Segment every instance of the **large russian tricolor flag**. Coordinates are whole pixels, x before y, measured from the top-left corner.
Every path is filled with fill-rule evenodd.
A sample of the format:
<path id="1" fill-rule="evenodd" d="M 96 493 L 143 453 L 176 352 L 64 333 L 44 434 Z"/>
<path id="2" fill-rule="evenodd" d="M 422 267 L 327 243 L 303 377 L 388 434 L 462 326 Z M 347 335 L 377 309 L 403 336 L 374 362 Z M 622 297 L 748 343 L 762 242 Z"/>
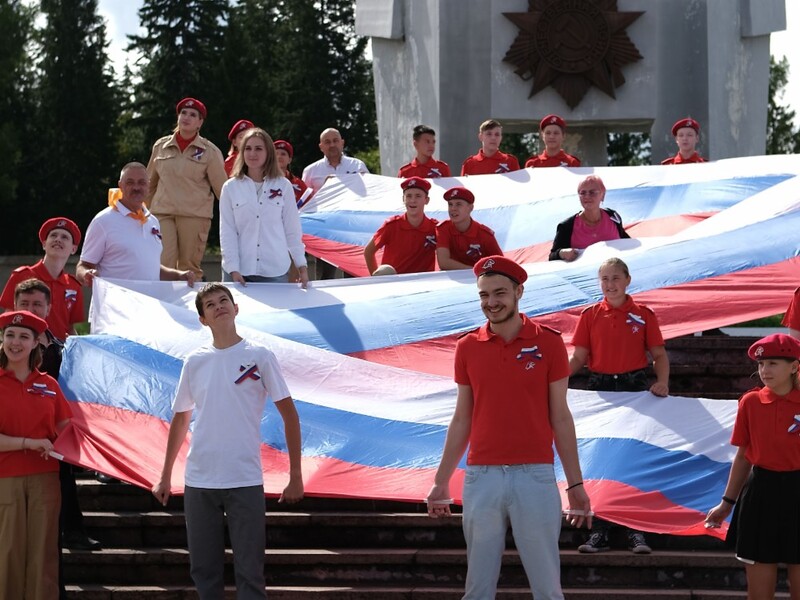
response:
<path id="1" fill-rule="evenodd" d="M 315 282 L 308 291 L 289 284 L 256 284 L 235 288 L 241 335 L 263 342 L 277 354 L 302 418 L 305 488 L 310 495 L 422 500 L 430 487 L 455 401 L 451 362 L 454 338 L 482 324 L 473 275 L 467 271 Z M 666 338 L 783 311 L 800 279 L 797 256 L 800 245 L 800 156 L 739 159 L 698 166 L 595 169 L 609 188 L 605 203 L 620 212 L 634 239 L 594 245 L 574 263 L 531 261 L 524 264 L 529 274 L 521 309 L 562 329 L 568 342 L 580 309 L 600 299 L 596 269 L 607 256 L 620 255 L 632 269 L 631 293 L 657 310 Z M 159 478 L 172 398 L 184 356 L 211 338 L 194 311 L 194 291 L 179 283 L 99 280 L 95 283 L 92 317 L 93 335 L 68 339 L 61 382 L 74 403 L 75 424 L 56 444 L 69 460 L 148 488 Z M 686 398 L 570 391 L 585 479 L 598 515 L 643 530 L 684 534 L 703 533 L 702 519 L 723 491 L 733 450 L 728 444 L 737 403 Z M 552 238 L 556 223 L 579 209 L 574 189 L 588 170 L 542 169 L 508 175 L 471 177 L 461 180 L 477 193 L 475 217 L 495 228 L 503 249 L 521 257 Z M 385 217 L 400 209 L 398 179 L 354 176 L 328 182 L 303 216 L 304 231 L 322 256 L 337 244 L 360 249 Z M 269 406 L 262 421 L 265 484 L 269 494 L 281 492 L 286 462 L 279 416 Z M 441 189 L 453 183 L 439 180 L 431 201 L 431 213 L 442 211 Z M 460 501 L 461 470 L 452 485 L 453 496 Z M 174 492 L 182 491 L 181 466 L 177 466 Z"/>

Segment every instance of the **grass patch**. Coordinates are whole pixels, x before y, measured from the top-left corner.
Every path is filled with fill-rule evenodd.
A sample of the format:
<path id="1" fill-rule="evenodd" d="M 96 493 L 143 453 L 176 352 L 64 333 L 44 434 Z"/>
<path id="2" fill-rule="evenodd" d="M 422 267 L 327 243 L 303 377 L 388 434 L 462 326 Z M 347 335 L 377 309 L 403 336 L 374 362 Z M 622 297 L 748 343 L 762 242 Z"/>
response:
<path id="1" fill-rule="evenodd" d="M 779 328 L 783 327 L 781 322 L 783 318 L 784 314 L 778 314 L 770 317 L 766 317 L 732 325 L 729 327 L 742 327 L 765 328 Z"/>

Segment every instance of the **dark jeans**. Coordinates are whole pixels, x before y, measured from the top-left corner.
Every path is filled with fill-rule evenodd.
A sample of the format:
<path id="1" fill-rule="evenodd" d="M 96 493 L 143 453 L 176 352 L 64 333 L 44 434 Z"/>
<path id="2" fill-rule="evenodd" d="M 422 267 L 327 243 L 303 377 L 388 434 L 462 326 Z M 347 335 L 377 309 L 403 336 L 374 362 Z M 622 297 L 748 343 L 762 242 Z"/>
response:
<path id="1" fill-rule="evenodd" d="M 589 390 L 598 391 L 632 392 L 641 391 L 645 391 L 649 388 L 646 369 L 637 370 L 618 374 L 607 374 L 591 372 L 587 385 Z"/>

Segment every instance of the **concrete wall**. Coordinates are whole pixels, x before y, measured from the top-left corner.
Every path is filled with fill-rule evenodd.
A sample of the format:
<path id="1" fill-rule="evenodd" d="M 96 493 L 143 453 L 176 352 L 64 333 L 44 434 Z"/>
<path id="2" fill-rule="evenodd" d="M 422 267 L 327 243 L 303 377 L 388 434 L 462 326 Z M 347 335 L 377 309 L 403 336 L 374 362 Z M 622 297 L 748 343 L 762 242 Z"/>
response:
<path id="1" fill-rule="evenodd" d="M 651 131 L 654 163 L 676 152 L 670 129 L 674 120 L 689 115 L 702 123 L 701 152 L 712 159 L 762 154 L 765 146 L 770 32 L 785 29 L 785 0 L 617 0 L 618 11 L 644 11 L 625 31 L 644 58 L 621 69 L 626 81 L 612 98 L 594 86 L 572 111 L 552 87 L 528 99 L 532 83 L 516 76 L 513 66 L 501 61 L 519 31 L 503 12 L 527 12 L 528 0 L 357 0 L 357 32 L 372 37 L 383 173 L 392 174 L 412 157 L 411 128 L 423 122 L 437 129 L 438 153 L 458 173 L 462 160 L 477 150 L 477 127 L 485 118 L 498 118 L 509 132 L 535 131 L 540 117 L 553 111 L 568 120 L 571 135 L 566 145 L 590 165 L 605 165 L 605 134 L 609 131 Z"/>

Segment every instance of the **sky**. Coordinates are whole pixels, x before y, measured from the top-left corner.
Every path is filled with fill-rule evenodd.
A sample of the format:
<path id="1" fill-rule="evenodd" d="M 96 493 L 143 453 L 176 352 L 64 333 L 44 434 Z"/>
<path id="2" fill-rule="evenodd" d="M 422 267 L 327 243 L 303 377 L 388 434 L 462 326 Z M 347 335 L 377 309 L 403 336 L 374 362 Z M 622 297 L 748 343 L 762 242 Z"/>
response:
<path id="1" fill-rule="evenodd" d="M 796 112 L 800 117 L 800 44 L 796 41 L 800 34 L 800 2 L 796 0 L 786 0 L 786 12 L 787 30 L 771 34 L 771 53 L 778 59 L 784 56 L 788 58 L 790 67 L 789 82 L 780 103 Z M 126 56 L 124 49 L 128 43 L 126 35 L 136 33 L 138 28 L 138 19 L 137 12 L 143 0 L 99 0 L 99 12 L 106 19 L 108 35 L 111 45 L 109 52 L 111 58 L 119 70 L 125 64 Z M 800 126 L 796 121 L 795 126 Z"/>

